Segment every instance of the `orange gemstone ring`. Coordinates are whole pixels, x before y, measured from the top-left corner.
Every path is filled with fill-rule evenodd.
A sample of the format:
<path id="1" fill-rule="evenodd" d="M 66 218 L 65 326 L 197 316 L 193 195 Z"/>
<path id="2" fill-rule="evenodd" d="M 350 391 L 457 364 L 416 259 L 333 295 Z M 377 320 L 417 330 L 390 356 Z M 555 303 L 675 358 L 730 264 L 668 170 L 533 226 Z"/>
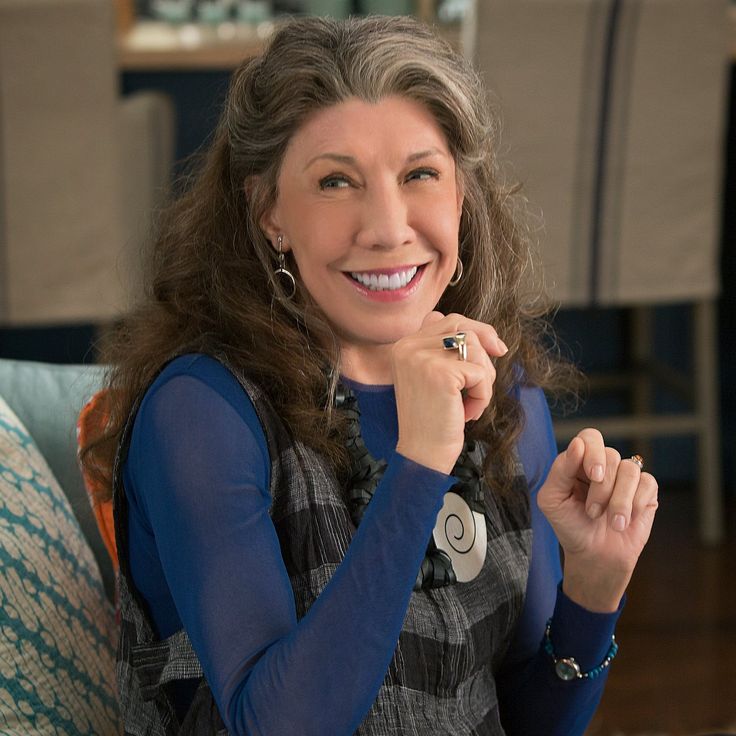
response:
<path id="1" fill-rule="evenodd" d="M 635 454 L 628 458 L 628 459 L 638 465 L 639 469 L 643 471 L 644 465 L 644 460 L 642 456 L 638 454 Z"/>

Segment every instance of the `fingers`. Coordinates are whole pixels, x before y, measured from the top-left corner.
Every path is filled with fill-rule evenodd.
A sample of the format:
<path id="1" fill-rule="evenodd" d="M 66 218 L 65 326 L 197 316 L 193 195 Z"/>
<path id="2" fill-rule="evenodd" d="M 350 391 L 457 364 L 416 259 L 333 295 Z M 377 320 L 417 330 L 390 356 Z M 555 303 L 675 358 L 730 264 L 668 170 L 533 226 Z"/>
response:
<path id="1" fill-rule="evenodd" d="M 638 489 L 641 471 L 637 465 L 629 460 L 621 460 L 620 455 L 611 448 L 607 448 L 609 460 L 605 475 L 604 481 L 596 487 L 592 483 L 589 495 L 593 495 L 596 501 L 588 507 L 588 513 L 591 518 L 598 518 L 605 510 L 609 526 L 616 531 L 622 532 L 628 527 L 631 517 L 634 499 Z"/>
<path id="2" fill-rule="evenodd" d="M 658 485 L 656 479 L 650 474 L 646 472 L 641 472 L 640 477 L 638 491 L 635 497 L 631 519 L 631 524 L 638 524 L 645 532 L 647 540 L 652 527 L 654 517 L 658 507 Z"/>
<path id="3" fill-rule="evenodd" d="M 585 450 L 585 445 L 579 437 L 575 437 L 570 443 L 566 451 L 559 454 L 554 461 L 547 476 L 545 483 L 548 489 L 546 496 L 550 496 L 550 501 L 563 500 L 569 497 L 572 491 L 578 483 Z"/>
<path id="4" fill-rule="evenodd" d="M 491 402 L 496 374 L 492 359 L 505 354 L 507 349 L 491 326 L 456 314 L 444 315 L 437 311 L 427 314 L 418 332 L 400 339 L 391 347 L 391 361 L 399 427 L 398 450 L 406 457 L 446 473 L 452 468 L 462 447 L 465 425 L 469 420 L 478 420 Z M 465 332 L 466 360 L 459 360 L 459 350 L 446 350 L 442 338 Z"/>
<path id="5" fill-rule="evenodd" d="M 435 311 L 430 313 L 425 317 L 420 335 L 446 337 L 463 331 L 468 335 L 472 333 L 476 336 L 486 353 L 495 357 L 500 357 L 508 352 L 508 348 L 491 325 L 467 318 L 462 315 L 453 313 L 444 316 L 439 312 Z"/>
<path id="6" fill-rule="evenodd" d="M 599 430 L 592 428 L 585 428 L 578 433 L 577 437 L 583 441 L 584 445 L 584 457 L 582 463 L 586 478 L 593 482 L 603 482 L 607 459 L 605 446 L 603 437 Z"/>
<path id="7" fill-rule="evenodd" d="M 618 467 L 621 461 L 620 455 L 615 449 L 608 447 L 603 447 L 603 453 L 601 471 L 596 473 L 600 480 L 591 480 L 586 500 L 586 513 L 592 519 L 598 519 L 609 505 L 615 484 Z M 596 464 L 602 459 L 596 456 Z"/>
<path id="8" fill-rule="evenodd" d="M 458 367 L 463 373 L 465 382 L 464 387 L 464 404 L 466 421 L 479 419 L 491 401 L 496 374 L 496 370 L 487 354 L 480 345 L 476 346 L 468 345 L 468 361 L 457 361 L 465 364 Z"/>
<path id="9" fill-rule="evenodd" d="M 633 520 L 650 525 L 657 507 L 657 481 L 648 473 L 643 473 L 638 464 L 627 458 L 623 459 L 613 447 L 606 447 L 601 433 L 597 429 L 585 428 L 571 441 L 566 451 L 558 455 L 550 470 L 546 483 L 545 503 L 551 507 L 572 497 L 584 504 L 586 514 L 592 521 L 604 517 L 607 524 L 611 529 L 621 532 L 627 529 Z"/>
<path id="10" fill-rule="evenodd" d="M 413 350 L 428 351 L 428 355 L 434 354 L 438 357 L 462 362 L 459 356 L 459 351 L 456 347 L 448 348 L 444 346 L 443 341 L 446 337 L 451 337 L 443 330 L 439 335 L 420 333 L 412 339 Z M 481 341 L 481 337 L 476 331 L 468 330 L 464 332 L 466 348 L 466 362 L 479 364 L 492 367 L 491 358 L 485 346 Z"/>
<path id="11" fill-rule="evenodd" d="M 581 467 L 584 477 L 577 476 L 579 481 L 589 483 L 585 506 L 587 515 L 592 519 L 597 519 L 607 512 L 609 524 L 617 531 L 623 531 L 628 525 L 631 515 L 631 509 L 638 482 L 640 471 L 636 463 L 628 462 L 622 467 L 620 454 L 613 448 L 605 446 L 603 437 L 599 430 L 592 428 L 584 428 L 573 441 L 583 442 Z"/>
<path id="12" fill-rule="evenodd" d="M 551 468 L 546 481 L 550 503 L 560 502 L 573 495 L 579 498 L 585 503 L 591 484 L 595 482 L 601 483 L 605 476 L 605 470 L 607 462 L 606 450 L 601 433 L 597 429 L 586 428 L 573 438 L 564 452 L 559 454 Z"/>
<path id="13" fill-rule="evenodd" d="M 496 372 L 494 365 L 475 332 L 466 332 L 467 360 L 459 360 L 458 350 L 446 350 L 442 345 L 442 338 L 436 335 L 417 337 L 412 344 L 413 356 L 415 360 L 421 360 L 429 371 L 444 373 L 451 381 L 453 391 L 462 392 L 465 415 L 465 421 L 478 420 L 491 401 Z"/>
<path id="14" fill-rule="evenodd" d="M 438 311 L 433 311 L 428 314 L 425 317 L 421 326 L 424 327 L 444 319 L 444 315 Z"/>
<path id="15" fill-rule="evenodd" d="M 646 472 L 640 472 L 639 491 L 635 497 L 632 517 L 640 516 L 649 513 L 653 513 L 658 508 L 658 484 L 654 476 Z"/>
<path id="16" fill-rule="evenodd" d="M 647 473 L 643 473 L 638 464 L 627 458 L 623 459 L 614 448 L 605 447 L 604 478 L 600 481 L 591 481 L 589 486 L 585 503 L 587 516 L 592 519 L 597 519 L 605 515 L 607 523 L 613 531 L 624 532 L 635 518 L 651 520 L 657 507 L 657 485 L 654 477 Z"/>

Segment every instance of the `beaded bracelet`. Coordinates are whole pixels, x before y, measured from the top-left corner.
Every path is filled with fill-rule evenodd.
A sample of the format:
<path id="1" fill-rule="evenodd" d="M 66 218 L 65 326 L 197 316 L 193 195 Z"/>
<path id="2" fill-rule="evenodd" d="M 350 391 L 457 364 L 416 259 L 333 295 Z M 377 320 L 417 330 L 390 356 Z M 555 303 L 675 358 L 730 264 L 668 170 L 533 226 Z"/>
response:
<path id="1" fill-rule="evenodd" d="M 550 636 L 551 626 L 551 618 L 547 621 L 544 638 L 544 648 L 547 653 L 552 659 L 554 664 L 555 672 L 559 678 L 565 681 L 571 681 L 575 679 L 594 679 L 600 676 L 610 664 L 615 657 L 619 648 L 614 636 L 611 637 L 611 644 L 603 661 L 597 666 L 587 672 L 582 672 L 579 665 L 573 657 L 557 658 Z"/>

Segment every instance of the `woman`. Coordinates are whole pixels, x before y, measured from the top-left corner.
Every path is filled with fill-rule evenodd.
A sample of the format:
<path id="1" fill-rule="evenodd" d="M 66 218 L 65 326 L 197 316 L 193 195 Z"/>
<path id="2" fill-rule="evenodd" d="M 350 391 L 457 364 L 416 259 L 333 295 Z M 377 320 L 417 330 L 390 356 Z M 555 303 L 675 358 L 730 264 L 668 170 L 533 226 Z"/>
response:
<path id="1" fill-rule="evenodd" d="M 151 297 L 123 326 L 111 385 L 116 402 L 107 441 L 120 444 L 113 485 L 123 621 L 118 667 L 123 715 L 128 733 L 345 734 L 581 734 L 595 709 L 616 646 L 613 631 L 625 589 L 650 530 L 657 504 L 655 479 L 605 445 L 599 432 L 585 429 L 557 458 L 542 388 L 559 387 L 565 372 L 542 346 L 535 298 L 522 289 L 530 253 L 498 173 L 490 119 L 477 76 L 443 43 L 411 19 L 374 18 L 341 22 L 313 19 L 291 21 L 280 29 L 262 56 L 246 61 L 235 74 L 222 118 L 201 173 L 165 218 L 155 252 Z"/>

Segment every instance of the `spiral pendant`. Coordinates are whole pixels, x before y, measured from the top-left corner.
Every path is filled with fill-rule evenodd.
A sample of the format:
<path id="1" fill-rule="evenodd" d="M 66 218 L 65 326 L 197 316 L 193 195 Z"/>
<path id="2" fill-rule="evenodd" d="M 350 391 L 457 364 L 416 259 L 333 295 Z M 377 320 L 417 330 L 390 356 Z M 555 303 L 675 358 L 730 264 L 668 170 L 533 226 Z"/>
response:
<path id="1" fill-rule="evenodd" d="M 433 538 L 436 546 L 450 557 L 453 569 L 458 582 L 462 583 L 471 581 L 479 574 L 484 564 L 487 547 L 487 537 L 485 519 L 483 514 L 473 511 L 461 496 L 450 491 L 445 494 L 443 505 L 438 515 L 433 532 Z"/>
<path id="2" fill-rule="evenodd" d="M 443 506 L 438 516 L 426 555 L 417 574 L 414 590 L 426 590 L 473 580 L 483 567 L 487 546 L 486 522 L 483 511 L 484 483 L 482 474 L 472 456 L 476 449 L 475 441 L 467 440 L 452 473 L 459 481 L 452 487 L 460 492 L 449 491 L 445 494 Z M 355 527 L 359 525 L 387 466 L 386 462 L 372 457 L 363 440 L 360 425 L 360 413 L 356 398 L 350 388 L 340 383 L 336 392 L 335 405 L 345 413 L 348 420 L 346 444 L 352 462 L 346 490 L 349 512 Z"/>

